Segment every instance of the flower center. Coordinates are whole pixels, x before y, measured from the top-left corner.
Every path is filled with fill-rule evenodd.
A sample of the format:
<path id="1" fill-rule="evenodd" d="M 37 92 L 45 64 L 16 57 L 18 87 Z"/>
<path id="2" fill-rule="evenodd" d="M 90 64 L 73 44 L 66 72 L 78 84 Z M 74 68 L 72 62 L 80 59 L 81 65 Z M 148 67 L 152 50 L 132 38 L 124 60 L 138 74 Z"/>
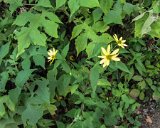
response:
<path id="1" fill-rule="evenodd" d="M 113 55 L 106 55 L 106 59 L 111 60 L 112 56 Z"/>

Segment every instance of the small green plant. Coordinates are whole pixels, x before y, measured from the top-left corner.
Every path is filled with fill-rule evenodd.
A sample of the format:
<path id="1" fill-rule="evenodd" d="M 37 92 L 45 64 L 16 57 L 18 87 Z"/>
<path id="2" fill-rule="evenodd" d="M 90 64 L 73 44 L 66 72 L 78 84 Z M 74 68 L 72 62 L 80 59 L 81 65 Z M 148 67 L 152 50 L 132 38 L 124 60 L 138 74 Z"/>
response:
<path id="1" fill-rule="evenodd" d="M 147 101 L 151 98 L 157 101 L 160 99 L 160 83 L 159 79 L 160 69 L 160 19 L 159 15 L 160 11 L 160 0 L 132 0 L 39 0 L 0 0 L 0 66 L 0 128 L 48 128 L 52 127 L 61 128 L 109 128 L 113 127 L 124 128 L 133 127 L 137 128 L 141 126 L 140 117 L 136 111 L 141 105 L 141 101 Z"/>

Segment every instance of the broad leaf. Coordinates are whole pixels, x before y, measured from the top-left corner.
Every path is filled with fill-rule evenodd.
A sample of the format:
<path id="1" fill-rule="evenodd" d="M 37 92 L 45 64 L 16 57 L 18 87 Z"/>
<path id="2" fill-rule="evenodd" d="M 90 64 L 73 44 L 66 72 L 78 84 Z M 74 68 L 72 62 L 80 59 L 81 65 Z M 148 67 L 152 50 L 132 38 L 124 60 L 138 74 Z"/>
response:
<path id="1" fill-rule="evenodd" d="M 82 35 L 81 33 L 80 37 L 79 35 L 75 41 L 76 44 L 74 45 L 76 45 L 77 55 L 82 51 L 85 50 L 85 49 L 87 45 L 87 39 L 88 41 L 86 34 L 83 33 Z"/>
<path id="2" fill-rule="evenodd" d="M 56 9 L 57 9 L 65 4 L 67 0 L 56 0 Z"/>
<path id="3" fill-rule="evenodd" d="M 16 86 L 21 87 L 19 88 L 23 87 L 23 86 L 25 83 L 29 78 L 32 72 L 32 70 L 28 69 L 24 70 L 23 70 L 18 73 L 16 77 L 15 82 Z"/>

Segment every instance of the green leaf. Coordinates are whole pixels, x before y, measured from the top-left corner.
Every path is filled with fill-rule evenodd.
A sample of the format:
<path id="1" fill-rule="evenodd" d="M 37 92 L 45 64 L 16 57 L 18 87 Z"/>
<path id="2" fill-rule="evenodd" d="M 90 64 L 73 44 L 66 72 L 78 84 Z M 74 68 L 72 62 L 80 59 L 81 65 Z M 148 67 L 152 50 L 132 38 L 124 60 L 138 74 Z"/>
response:
<path id="1" fill-rule="evenodd" d="M 140 92 L 138 89 L 132 89 L 129 94 L 130 94 L 131 97 L 136 98 L 139 96 Z"/>
<path id="2" fill-rule="evenodd" d="M 102 10 L 98 8 L 96 9 L 92 12 L 94 23 L 98 21 L 99 19 L 100 21 L 100 19 L 103 14 L 103 12 L 101 11 Z"/>
<path id="3" fill-rule="evenodd" d="M 88 58 L 94 57 L 94 54 L 93 54 L 95 46 L 96 46 L 96 44 L 92 42 L 93 43 L 89 43 L 86 48 L 86 53 L 87 51 Z"/>
<path id="4" fill-rule="evenodd" d="M 134 5 L 133 5 L 129 3 L 125 3 L 123 7 L 123 11 L 127 14 L 130 15 L 134 10 Z"/>
<path id="5" fill-rule="evenodd" d="M 16 86 L 21 87 L 19 88 L 23 87 L 23 86 L 25 83 L 29 78 L 32 72 L 32 70 L 28 69 L 24 70 L 23 70 L 19 72 L 18 73 L 16 77 L 15 82 Z"/>
<path id="6" fill-rule="evenodd" d="M 143 80 L 142 76 L 138 75 L 136 75 L 131 78 L 135 81 L 142 81 Z"/>
<path id="7" fill-rule="evenodd" d="M 3 1 L 10 4 L 9 9 L 11 12 L 12 13 L 19 7 L 23 5 L 22 2 L 22 0 L 5 0 Z"/>
<path id="8" fill-rule="evenodd" d="M 2 102 L 0 100 L 0 117 L 3 117 L 4 116 L 6 112 L 5 113 L 5 108 Z"/>
<path id="9" fill-rule="evenodd" d="M 69 42 L 64 48 L 62 51 L 62 55 L 64 59 L 67 55 L 69 50 Z"/>
<path id="10" fill-rule="evenodd" d="M 35 65 L 40 66 L 43 68 L 45 68 L 45 60 L 44 56 L 40 55 L 35 55 L 33 56 L 33 60 L 35 64 Z"/>
<path id="11" fill-rule="evenodd" d="M 110 23 L 118 24 L 122 24 L 122 19 L 121 15 L 118 11 L 112 10 L 108 12 L 103 18 L 104 22 L 107 24 L 112 24 Z"/>
<path id="12" fill-rule="evenodd" d="M 51 115 L 55 115 L 55 113 L 57 109 L 58 108 L 54 105 L 49 105 L 48 107 L 48 111 L 49 111 Z"/>
<path id="13" fill-rule="evenodd" d="M 56 0 L 56 9 L 57 9 L 65 4 L 67 0 Z"/>
<path id="14" fill-rule="evenodd" d="M 157 17 L 152 13 L 149 13 L 149 16 L 148 17 L 144 23 L 142 27 L 141 34 L 142 35 L 149 33 L 151 30 L 151 24 L 157 20 L 159 18 Z"/>
<path id="15" fill-rule="evenodd" d="M 72 32 L 72 36 L 71 39 L 75 38 L 76 37 L 81 33 L 84 28 L 84 25 L 82 24 L 78 25 L 77 25 L 73 28 Z"/>
<path id="16" fill-rule="evenodd" d="M 98 64 L 100 63 L 97 63 L 90 71 L 90 78 L 91 86 L 93 90 L 93 92 L 95 92 L 97 87 L 97 83 L 99 78 L 99 69 Z"/>
<path id="17" fill-rule="evenodd" d="M 156 13 L 160 13 L 160 1 L 153 1 L 152 4 L 153 8 L 153 12 Z"/>
<path id="18" fill-rule="evenodd" d="M 16 37 L 16 38 L 18 41 L 18 52 L 17 57 L 25 51 L 25 49 L 29 47 L 30 45 L 31 44 L 45 46 L 46 44 L 46 40 L 47 38 L 45 33 L 39 30 L 41 29 L 38 29 L 43 27 L 46 33 L 51 36 L 57 38 L 58 38 L 58 34 L 57 30 L 58 28 L 58 24 L 56 23 L 61 23 L 61 22 L 57 16 L 52 12 L 49 12 L 44 10 L 42 13 L 43 14 L 37 13 L 25 12 L 17 16 L 17 17 L 14 23 L 15 24 L 19 26 L 24 26 L 26 27 L 22 27 L 20 31 L 15 31 Z M 26 23 L 30 22 L 29 23 L 29 24 Z"/>
<path id="19" fill-rule="evenodd" d="M 35 92 L 37 95 L 37 97 L 35 98 L 37 98 L 44 102 L 44 104 L 50 104 L 50 95 L 49 88 L 47 86 L 49 85 L 49 81 L 45 79 L 41 79 L 43 80 L 38 80 L 35 82 L 38 86 L 39 84 L 37 91 Z"/>
<path id="20" fill-rule="evenodd" d="M 97 22 L 93 24 L 92 29 L 96 32 L 101 32 L 104 34 L 102 35 L 106 34 L 102 32 L 108 31 L 107 30 L 109 29 L 109 26 L 102 21 L 97 21 Z M 102 36 L 101 34 L 100 38 Z"/>
<path id="21" fill-rule="evenodd" d="M 9 92 L 9 96 L 11 100 L 14 104 L 18 104 L 17 103 L 19 99 L 18 99 L 21 92 L 21 89 L 18 87 L 15 88 L 10 90 Z"/>
<path id="22" fill-rule="evenodd" d="M 135 34 L 134 32 L 135 37 L 142 37 L 141 33 L 143 25 L 146 20 L 148 16 L 148 14 L 147 13 L 143 14 L 143 13 L 139 16 L 137 16 L 139 17 L 133 20 L 136 20 L 135 23 Z M 137 19 L 138 19 L 139 20 L 137 20 Z"/>
<path id="23" fill-rule="evenodd" d="M 31 63 L 30 59 L 28 58 L 30 57 L 28 57 L 24 59 L 22 63 L 22 67 L 25 71 L 25 69 L 30 69 Z"/>
<path id="24" fill-rule="evenodd" d="M 57 121 L 56 120 L 57 127 L 60 128 L 65 128 L 65 124 L 61 122 Z"/>
<path id="25" fill-rule="evenodd" d="M 82 35 L 81 33 L 80 37 L 79 35 L 75 41 L 76 48 L 77 52 L 77 55 L 82 51 L 86 49 L 87 45 L 87 39 L 88 41 L 86 34 L 83 33 Z"/>
<path id="26" fill-rule="evenodd" d="M 9 52 L 10 43 L 7 43 L 3 45 L 0 47 L 0 58 L 3 59 Z"/>
<path id="27" fill-rule="evenodd" d="M 0 92 L 1 92 L 5 91 L 5 87 L 7 82 L 9 78 L 9 74 L 6 72 L 2 72 L 0 75 L 1 76 L 0 85 Z"/>
<path id="28" fill-rule="evenodd" d="M 149 34 L 153 37 L 155 37 L 160 38 L 160 28 L 159 30 L 160 26 L 160 17 L 158 20 L 151 25 L 151 30 Z"/>
<path id="29" fill-rule="evenodd" d="M 106 79 L 99 79 L 97 85 L 105 88 L 111 86 L 111 83 Z"/>
<path id="30" fill-rule="evenodd" d="M 79 0 L 69 0 L 68 3 L 68 4 L 70 11 L 71 14 L 70 15 L 71 18 L 73 14 L 79 9 L 80 5 L 79 4 Z"/>
<path id="31" fill-rule="evenodd" d="M 84 0 L 80 0 L 79 2 L 80 6 L 91 8 L 95 7 L 99 7 L 100 5 L 99 6 L 99 1 L 97 0 L 86 0 L 88 1 Z"/>
<path id="32" fill-rule="evenodd" d="M 116 67 L 122 71 L 129 73 L 130 73 L 130 72 L 128 68 L 123 62 L 119 61 L 118 62 L 114 62 L 116 63 Z"/>
<path id="33" fill-rule="evenodd" d="M 51 2 L 50 4 L 50 0 L 38 0 L 38 4 L 37 2 L 36 6 L 48 7 L 52 7 Z"/>
<path id="34" fill-rule="evenodd" d="M 6 96 L 4 103 L 6 104 L 6 105 L 10 110 L 11 111 L 15 111 L 15 105 L 11 100 L 9 96 Z"/>
<path id="35" fill-rule="evenodd" d="M 111 8 L 113 4 L 113 0 L 106 0 L 108 1 L 104 0 L 100 0 L 100 7 L 103 11 L 106 15 L 107 14 Z"/>
<path id="36" fill-rule="evenodd" d="M 28 22 L 29 22 L 30 18 L 34 15 L 30 12 L 24 12 L 18 15 L 13 23 L 14 25 L 23 26 Z"/>
<path id="37" fill-rule="evenodd" d="M 43 25 L 46 32 L 48 34 L 53 37 L 58 38 L 58 33 L 57 28 L 58 30 L 58 24 L 54 22 L 48 20 L 44 20 L 42 23 L 42 25 Z"/>
<path id="38" fill-rule="evenodd" d="M 28 124 L 34 126 L 35 126 L 38 121 L 43 115 L 43 110 L 39 107 L 28 105 L 27 104 L 27 108 L 23 111 L 22 116 L 23 125 L 24 124 Z"/>
<path id="39" fill-rule="evenodd" d="M 62 75 L 58 80 L 58 84 L 57 89 L 59 94 L 63 96 L 66 96 L 67 94 L 70 90 L 69 91 L 69 86 L 71 78 L 69 75 Z"/>
<path id="40" fill-rule="evenodd" d="M 144 92 L 141 92 L 139 96 L 140 101 L 141 100 L 144 100 L 145 99 L 145 95 Z"/>
<path id="41" fill-rule="evenodd" d="M 78 88 L 80 86 L 77 84 L 75 84 L 71 86 L 70 89 L 71 94 L 74 94 Z"/>

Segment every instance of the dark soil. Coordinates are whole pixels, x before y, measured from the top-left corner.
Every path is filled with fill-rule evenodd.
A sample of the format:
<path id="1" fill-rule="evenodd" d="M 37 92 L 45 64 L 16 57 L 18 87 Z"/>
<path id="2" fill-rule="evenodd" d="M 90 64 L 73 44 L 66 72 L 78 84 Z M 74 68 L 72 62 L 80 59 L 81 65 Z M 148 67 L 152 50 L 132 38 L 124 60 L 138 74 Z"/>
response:
<path id="1" fill-rule="evenodd" d="M 141 128 L 160 128 L 160 108 L 158 104 L 154 101 L 149 101 L 151 102 L 148 102 L 143 105 L 142 106 L 140 112 L 140 113 L 142 116 L 142 124 Z"/>

